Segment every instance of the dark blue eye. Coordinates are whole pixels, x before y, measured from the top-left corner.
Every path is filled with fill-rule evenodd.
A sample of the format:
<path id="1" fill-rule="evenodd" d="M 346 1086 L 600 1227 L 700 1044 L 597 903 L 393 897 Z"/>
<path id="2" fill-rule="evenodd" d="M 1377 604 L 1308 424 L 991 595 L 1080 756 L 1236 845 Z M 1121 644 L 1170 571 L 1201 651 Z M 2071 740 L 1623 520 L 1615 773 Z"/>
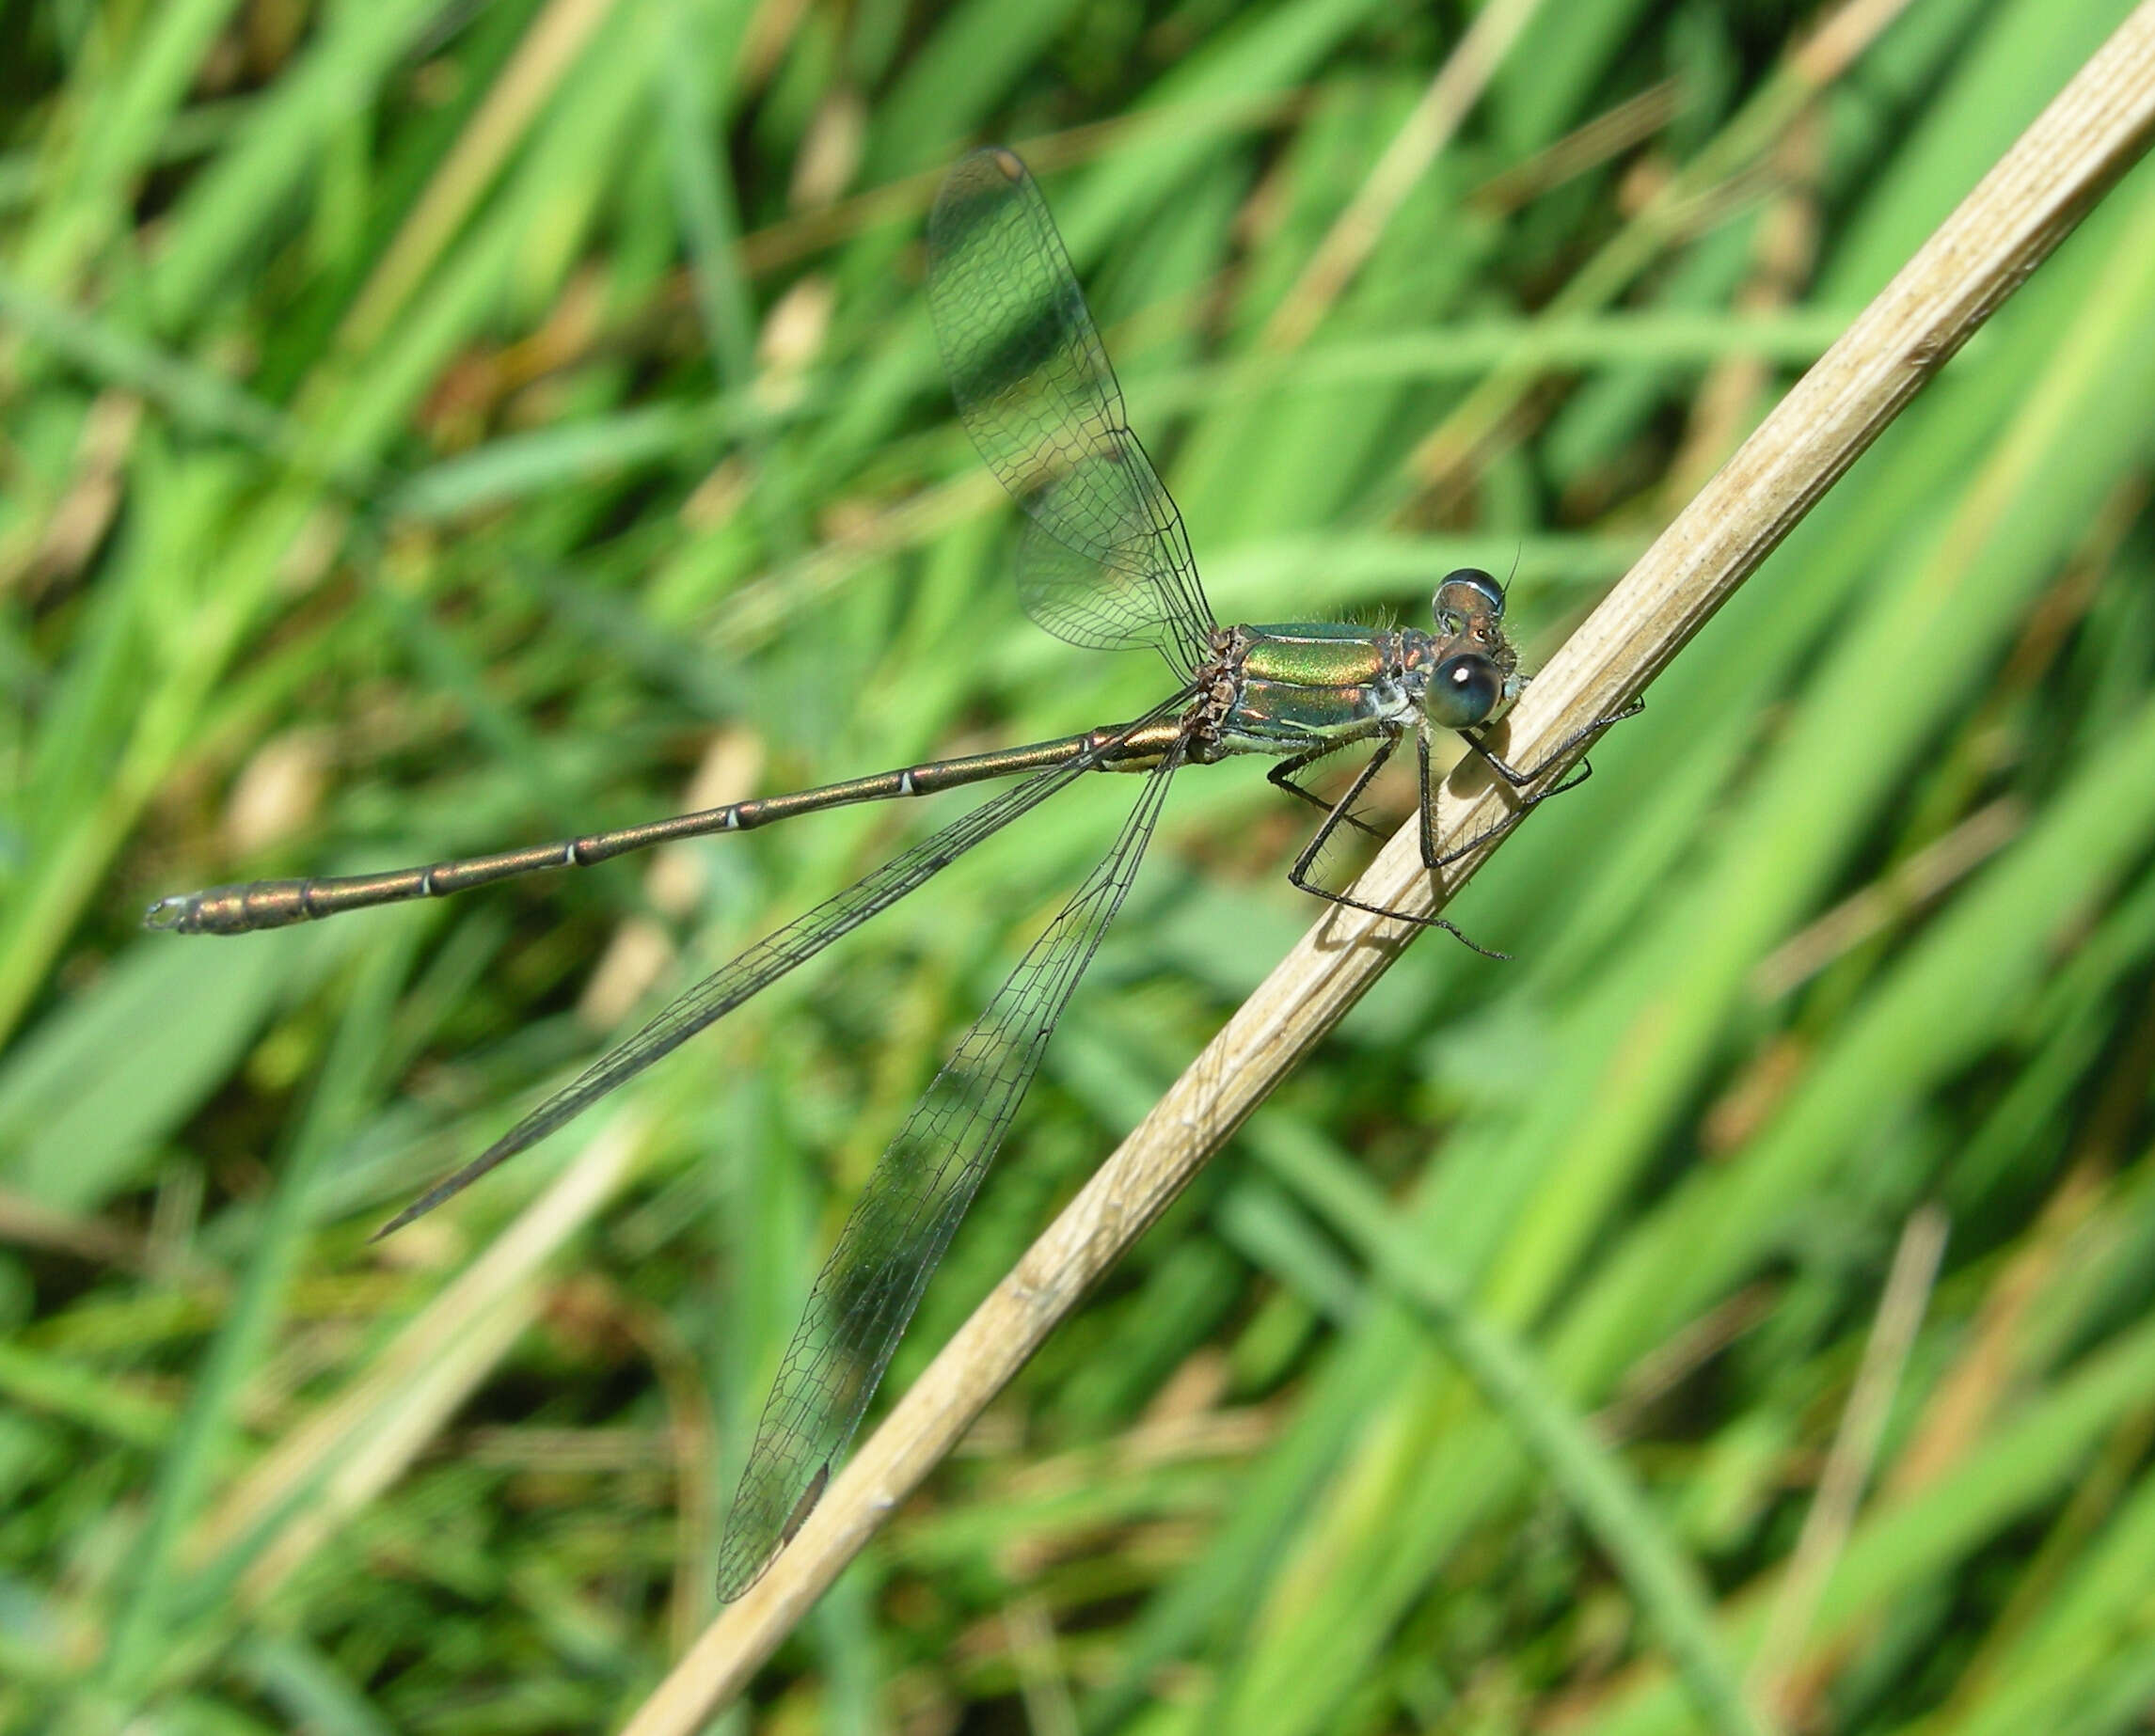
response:
<path id="1" fill-rule="evenodd" d="M 1487 719 L 1495 709 L 1503 687 L 1494 664 L 1487 658 L 1472 654 L 1465 654 L 1445 659 L 1433 673 L 1425 689 L 1424 706 L 1429 718 L 1440 727 L 1456 730 L 1470 728 Z"/>
<path id="2" fill-rule="evenodd" d="M 1504 592 L 1491 575 L 1480 569 L 1461 568 L 1447 575 L 1434 593 L 1434 611 L 1440 626 L 1445 625 L 1448 615 L 1465 618 L 1479 616 L 1501 621 L 1505 606 Z"/>

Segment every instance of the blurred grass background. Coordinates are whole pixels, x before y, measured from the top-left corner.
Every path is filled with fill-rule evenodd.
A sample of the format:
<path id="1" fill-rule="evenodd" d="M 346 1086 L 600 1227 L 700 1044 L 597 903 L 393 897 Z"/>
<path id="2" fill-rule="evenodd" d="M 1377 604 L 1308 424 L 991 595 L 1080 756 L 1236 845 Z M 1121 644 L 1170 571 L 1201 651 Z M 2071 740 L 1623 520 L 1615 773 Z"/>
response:
<path id="1" fill-rule="evenodd" d="M 1040 174 L 1224 619 L 1423 619 L 1435 576 L 1468 560 L 1508 574 L 1531 662 L 1545 653 L 2120 19 L 2125 0 L 1923 0 L 1853 7 L 1594 0 L 1533 5 L 1477 104 L 1336 296 L 1296 286 L 1476 10 L 1338 0 L 57 0 L 0 8 L 0 1708 L 16 1729 L 578 1731 L 618 1723 L 708 1616 L 716 1521 L 808 1280 L 906 1103 L 1120 820 L 1121 781 L 1077 790 L 449 1209 L 380 1248 L 368 1230 L 668 992 L 971 799 L 849 813 L 530 885 L 224 943 L 139 933 L 149 897 L 259 874 L 353 871 L 504 845 L 1131 716 L 1159 696 L 1157 662 L 1074 652 L 1024 622 L 1006 578 L 1014 520 L 952 421 L 919 294 L 920 226 L 942 165 L 983 138 L 1016 143 Z M 1843 482 L 1597 752 L 1593 782 L 1536 814 L 1451 912 L 1511 966 L 1434 939 L 1414 950 L 1049 1349 L 769 1668 L 735 1727 L 784 1731 L 1682 1731 L 1704 1727 L 1633 1595 L 1365 1234 L 1371 1207 L 1531 1361 L 1701 1577 L 1730 1666 L 1781 1728 L 1953 1736 L 2155 1728 L 2155 179 L 2132 175 Z M 1180 777 L 1161 838 L 890 1378 L 911 1373 L 1315 913 L 1280 877 L 1310 818 L 1234 765 Z"/>

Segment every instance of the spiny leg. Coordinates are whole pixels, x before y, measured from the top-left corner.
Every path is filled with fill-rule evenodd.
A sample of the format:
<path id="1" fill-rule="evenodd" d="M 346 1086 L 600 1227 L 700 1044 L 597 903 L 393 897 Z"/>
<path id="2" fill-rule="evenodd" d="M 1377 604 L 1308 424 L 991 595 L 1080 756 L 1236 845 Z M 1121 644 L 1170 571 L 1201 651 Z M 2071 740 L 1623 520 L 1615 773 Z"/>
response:
<path id="1" fill-rule="evenodd" d="M 1417 728 L 1417 742 L 1418 771 L 1418 824 L 1420 853 L 1426 870 L 1433 874 L 1445 863 L 1435 852 L 1434 806 L 1434 791 L 1428 727 Z"/>
<path id="2" fill-rule="evenodd" d="M 1324 742 L 1286 760 L 1276 762 L 1267 773 L 1268 781 L 1276 787 L 1331 814 L 1336 805 L 1293 780 L 1291 775 L 1339 750 L 1343 743 Z M 1372 837 L 1380 839 L 1386 835 L 1381 829 L 1351 813 L 1343 816 L 1347 822 Z M 1369 781 L 1366 777 L 1355 786 L 1358 792 Z M 1383 761 L 1381 757 L 1372 763 L 1381 766 Z"/>
<path id="3" fill-rule="evenodd" d="M 1591 763 L 1583 761 L 1550 789 L 1529 794 L 1514 791 L 1514 803 L 1499 820 L 1464 844 L 1444 854 L 1430 864 L 1433 872 L 1449 865 L 1478 850 L 1486 844 L 1504 835 L 1516 826 L 1532 808 L 1552 797 L 1577 788 L 1592 776 Z"/>
<path id="4" fill-rule="evenodd" d="M 1469 750 L 1517 792 L 1517 804 L 1500 821 L 1431 863 L 1433 872 L 1460 860 L 1511 830 L 1534 805 L 1577 789 L 1592 776 L 1591 761 L 1582 760 L 1548 789 L 1527 794 L 1526 789 L 1566 753 L 1611 725 L 1636 716 L 1645 707 L 1642 695 L 1617 712 L 1593 720 L 1570 734 L 1533 767 L 1526 770 L 1511 766 L 1472 733 L 1459 732 Z"/>
<path id="5" fill-rule="evenodd" d="M 1477 851 L 1486 844 L 1503 836 L 1519 824 L 1533 803 L 1529 802 L 1509 812 L 1499 820 L 1464 844 L 1441 855 L 1431 866 L 1431 872 L 1437 872 Z"/>
<path id="6" fill-rule="evenodd" d="M 1386 737 L 1345 794 L 1328 809 L 1326 818 L 1290 870 L 1288 879 L 1296 889 L 1340 907 L 1424 927 L 1442 929 L 1477 953 L 1494 959 L 1509 959 L 1509 955 L 1482 946 L 1444 917 L 1386 908 L 1316 884 L 1307 878 L 1308 872 L 1339 824 L 1348 817 L 1345 812 L 1359 797 L 1395 750 L 1399 739 L 1396 734 Z M 1425 757 L 1422 825 L 1425 859 L 1434 845 L 1429 841 L 1427 781 Z"/>
<path id="7" fill-rule="evenodd" d="M 1614 713 L 1594 719 L 1574 731 L 1529 769 L 1513 767 L 1473 733 L 1461 730 L 1460 734 L 1470 749 L 1515 789 L 1523 789 L 1545 774 L 1549 768 L 1575 749 L 1612 725 L 1639 715 L 1645 708 L 1642 695 Z M 1590 773 L 1582 768 L 1577 778 L 1568 778 L 1553 788 L 1535 797 L 1536 801 L 1575 787 Z"/>

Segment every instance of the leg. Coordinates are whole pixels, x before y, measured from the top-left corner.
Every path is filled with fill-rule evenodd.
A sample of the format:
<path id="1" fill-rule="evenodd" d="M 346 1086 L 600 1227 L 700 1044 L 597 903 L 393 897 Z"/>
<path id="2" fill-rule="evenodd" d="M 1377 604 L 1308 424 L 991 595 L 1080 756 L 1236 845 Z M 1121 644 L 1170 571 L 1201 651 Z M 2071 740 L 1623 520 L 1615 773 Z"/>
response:
<path id="1" fill-rule="evenodd" d="M 1439 856 L 1435 847 L 1434 809 L 1435 782 L 1432 774 L 1428 731 L 1418 731 L 1418 745 L 1420 768 L 1418 816 L 1422 858 L 1426 868 L 1434 875 L 1514 828 L 1524 814 L 1541 797 L 1525 798 L 1500 821 L 1465 844 Z M 1478 951 L 1488 951 L 1466 939 Z M 1576 781 L 1571 784 L 1560 785 L 1560 789 L 1576 785 Z"/>
<path id="2" fill-rule="evenodd" d="M 1517 825 L 1533 803 L 1529 801 L 1507 813 L 1504 817 L 1472 839 L 1439 857 L 1432 866 L 1433 873 L 1463 859 L 1490 842 L 1506 834 Z"/>
<path id="3" fill-rule="evenodd" d="M 1459 732 L 1469 750 L 1517 793 L 1517 804 L 1503 819 L 1471 840 L 1429 863 L 1433 872 L 1449 865 L 1512 829 L 1529 810 L 1544 801 L 1579 787 L 1592 774 L 1591 763 L 1583 759 L 1548 789 L 1530 793 L 1524 792 L 1563 755 L 1605 728 L 1637 715 L 1644 708 L 1643 697 L 1639 697 L 1619 711 L 1594 720 L 1574 732 L 1531 768 L 1522 769 L 1511 766 L 1470 732 Z M 1429 795 L 1426 736 L 1422 747 L 1425 810 Z M 1431 836 L 1431 825 L 1425 813 L 1423 824 L 1425 840 Z M 1434 844 L 1425 843 L 1425 861 L 1433 852 Z"/>
<path id="4" fill-rule="evenodd" d="M 1295 878 L 1291 872 L 1290 880 L 1299 890 L 1330 903 L 1390 920 L 1407 923 L 1420 927 L 1441 929 L 1476 953 L 1492 960 L 1510 961 L 1512 955 L 1482 946 L 1444 917 L 1385 908 Z"/>
<path id="5" fill-rule="evenodd" d="M 1418 770 L 1418 842 L 1425 869 L 1433 873 L 1444 863 L 1436 857 L 1434 838 L 1434 784 L 1432 773 L 1428 728 L 1420 727 L 1417 731 Z"/>
<path id="6" fill-rule="evenodd" d="M 1346 810 L 1355 801 L 1396 749 L 1398 736 L 1386 737 L 1339 801 L 1329 808 L 1325 819 L 1289 872 L 1290 883 L 1304 892 L 1339 906 L 1423 927 L 1441 928 L 1483 956 L 1504 960 L 1510 955 L 1480 945 L 1443 917 L 1387 909 L 1312 883 L 1307 876 L 1324 846 L 1347 814 Z M 1434 852 L 1429 811 L 1426 739 L 1422 740 L 1423 783 L 1420 821 L 1424 861 Z"/>
<path id="7" fill-rule="evenodd" d="M 1293 781 L 1292 774 L 1337 751 L 1341 744 L 1323 743 L 1289 759 L 1275 763 L 1267 773 L 1268 781 L 1276 787 L 1331 814 L 1336 805 Z M 1350 813 L 1342 816 L 1345 821 L 1372 837 L 1384 837 L 1381 829 Z M 1355 783 L 1354 793 L 1358 794 L 1370 781 L 1367 775 Z M 1390 750 L 1388 747 L 1381 751 L 1373 765 L 1380 765 Z"/>
<path id="8" fill-rule="evenodd" d="M 1614 724 L 1637 716 L 1645 706 L 1642 696 L 1614 713 L 1596 718 L 1572 733 L 1531 768 L 1522 769 L 1512 766 L 1491 750 L 1476 734 L 1464 731 L 1460 733 L 1471 750 L 1516 790 L 1526 787 L 1546 773 L 1549 768 L 1571 750 Z M 1557 786 L 1533 798 L 1539 800 L 1574 787 L 1592 772 L 1582 765 L 1576 777 L 1569 776 Z"/>

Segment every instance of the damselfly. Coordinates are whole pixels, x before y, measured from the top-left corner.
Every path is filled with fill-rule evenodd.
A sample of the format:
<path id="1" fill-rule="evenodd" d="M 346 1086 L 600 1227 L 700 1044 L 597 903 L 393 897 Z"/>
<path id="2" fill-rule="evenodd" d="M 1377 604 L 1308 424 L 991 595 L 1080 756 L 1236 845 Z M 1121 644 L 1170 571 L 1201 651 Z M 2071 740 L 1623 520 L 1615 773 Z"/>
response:
<path id="1" fill-rule="evenodd" d="M 1220 627 L 1207 604 L 1178 512 L 1126 418 L 1121 393 L 1042 196 L 1015 153 L 991 148 L 960 161 L 943 183 L 928 224 L 927 296 L 960 417 L 990 467 L 1028 515 L 1016 561 L 1024 608 L 1045 629 L 1080 647 L 1153 649 L 1175 672 L 1177 689 L 1141 718 L 1045 742 L 922 765 L 519 850 L 377 874 L 221 886 L 152 905 L 148 925 L 187 933 L 234 935 L 603 860 L 668 841 L 750 829 L 805 813 L 1023 774 L 1025 779 L 726 963 L 382 1228 L 385 1235 L 427 1212 L 523 1150 L 1065 787 L 1096 771 L 1148 773 L 1134 808 L 1108 853 L 1024 955 L 924 1095 L 876 1167 L 823 1267 L 764 1412 L 721 1549 L 720 1594 L 732 1599 L 752 1585 L 817 1501 L 1038 1065 L 1055 1023 L 1133 881 L 1175 769 L 1248 753 L 1272 756 L 1271 782 L 1324 812 L 1289 876 L 1293 885 L 1339 905 L 1375 909 L 1308 876 L 1339 825 L 1362 826 L 1355 806 L 1401 741 L 1411 734 L 1418 756 L 1421 854 L 1432 873 L 1458 856 L 1436 852 L 1430 736 L 1450 729 L 1517 794 L 1507 824 L 1586 774 L 1584 766 L 1545 789 L 1536 782 L 1615 716 L 1597 719 L 1530 768 L 1511 766 L 1481 738 L 1526 686 L 1504 626 L 1504 591 L 1480 569 L 1453 571 L 1435 589 L 1434 630 L 1377 630 L 1323 622 Z M 1329 802 L 1295 780 L 1320 760 L 1358 742 L 1374 750 L 1341 797 Z M 1438 916 L 1407 919 L 1466 938 Z"/>

